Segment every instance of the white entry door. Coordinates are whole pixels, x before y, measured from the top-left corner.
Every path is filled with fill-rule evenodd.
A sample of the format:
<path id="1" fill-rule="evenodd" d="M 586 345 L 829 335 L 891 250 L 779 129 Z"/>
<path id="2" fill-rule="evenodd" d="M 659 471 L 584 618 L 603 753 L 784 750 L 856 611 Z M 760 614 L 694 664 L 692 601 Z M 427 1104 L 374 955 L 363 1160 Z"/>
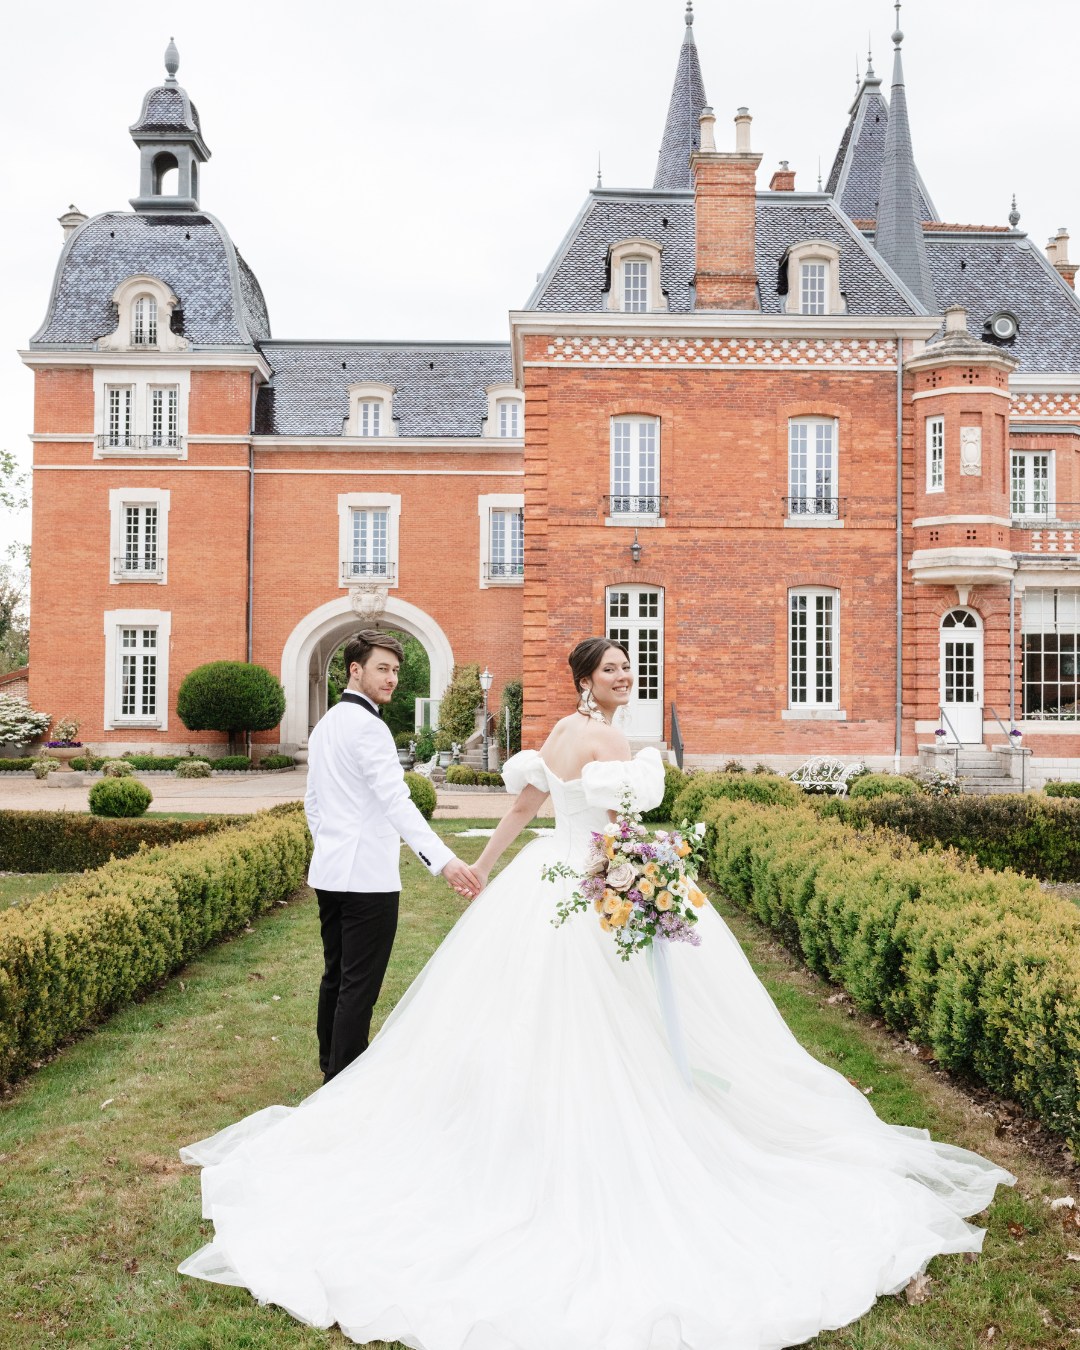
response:
<path id="1" fill-rule="evenodd" d="M 607 621 L 608 637 L 623 644 L 629 652 L 635 678 L 634 690 L 628 710 L 629 720 L 623 725 L 628 736 L 635 739 L 662 740 L 664 720 L 663 667 L 663 592 L 657 588 L 627 585 L 609 589 L 607 593 Z"/>
<path id="2" fill-rule="evenodd" d="M 983 740 L 983 630 L 978 616 L 968 609 L 954 609 L 945 615 L 941 624 L 940 647 L 940 697 L 945 716 L 943 723 L 946 743 L 982 744 Z"/>

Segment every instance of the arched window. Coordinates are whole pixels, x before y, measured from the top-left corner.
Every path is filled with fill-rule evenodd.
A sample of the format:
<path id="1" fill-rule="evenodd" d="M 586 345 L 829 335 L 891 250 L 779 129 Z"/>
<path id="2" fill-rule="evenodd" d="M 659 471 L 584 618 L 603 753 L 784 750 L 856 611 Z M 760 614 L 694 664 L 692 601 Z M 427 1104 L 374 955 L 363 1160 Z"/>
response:
<path id="1" fill-rule="evenodd" d="M 612 247 L 609 260 L 610 272 L 610 286 L 608 294 L 608 306 L 609 310 L 633 313 L 663 311 L 667 309 L 667 300 L 661 288 L 661 245 L 648 239 L 635 238 L 618 242 Z"/>
<path id="2" fill-rule="evenodd" d="M 487 396 L 487 410 L 483 431 L 484 436 L 507 439 L 520 439 L 524 434 L 524 401 L 521 391 L 511 384 L 500 383 L 487 386 L 485 391 Z"/>
<path id="3" fill-rule="evenodd" d="M 837 519 L 840 514 L 840 499 L 838 495 L 838 423 L 836 418 L 798 417 L 789 420 L 789 475 L 788 518 L 793 519 Z"/>
<path id="4" fill-rule="evenodd" d="M 660 494 L 660 418 L 637 415 L 621 415 L 611 418 L 609 519 L 614 523 L 639 524 L 643 518 L 651 519 L 663 516 L 663 503 Z"/>
<path id="5" fill-rule="evenodd" d="M 785 306 L 786 313 L 812 316 L 847 313 L 847 307 L 840 290 L 839 266 L 840 262 L 840 250 L 835 244 L 824 240 L 811 240 L 792 247 L 787 256 L 787 298 Z"/>
<path id="6" fill-rule="evenodd" d="M 158 338 L 158 309 L 156 297 L 144 294 L 136 298 L 132 310 L 131 346 L 156 346 Z"/>
<path id="7" fill-rule="evenodd" d="M 839 593 L 834 588 L 797 588 L 789 591 L 789 707 L 794 708 L 836 709 L 839 705 L 838 677 Z"/>
<path id="8" fill-rule="evenodd" d="M 366 438 L 384 438 L 396 435 L 396 430 L 391 416 L 394 388 L 388 385 L 366 383 L 349 386 L 350 413 L 345 434 Z"/>

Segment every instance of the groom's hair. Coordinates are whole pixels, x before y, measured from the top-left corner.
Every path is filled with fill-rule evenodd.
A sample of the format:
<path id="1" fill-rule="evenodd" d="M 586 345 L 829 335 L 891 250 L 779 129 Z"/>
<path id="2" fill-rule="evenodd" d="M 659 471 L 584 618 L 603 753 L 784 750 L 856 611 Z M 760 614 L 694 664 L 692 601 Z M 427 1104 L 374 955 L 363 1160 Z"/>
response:
<path id="1" fill-rule="evenodd" d="M 356 634 L 344 644 L 344 661 L 346 680 L 350 677 L 352 664 L 358 663 L 363 669 L 373 649 L 379 648 L 392 652 L 401 663 L 404 659 L 404 650 L 400 641 L 390 634 L 374 630 L 364 630 Z"/>

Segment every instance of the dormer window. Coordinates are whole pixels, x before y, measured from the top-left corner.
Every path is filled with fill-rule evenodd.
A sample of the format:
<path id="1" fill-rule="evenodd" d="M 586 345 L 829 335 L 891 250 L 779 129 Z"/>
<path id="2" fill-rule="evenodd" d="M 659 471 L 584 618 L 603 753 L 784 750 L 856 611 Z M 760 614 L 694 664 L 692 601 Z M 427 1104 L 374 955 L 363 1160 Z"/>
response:
<path id="1" fill-rule="evenodd" d="M 158 335 L 158 312 L 157 301 L 154 296 L 143 294 L 134 301 L 131 340 L 132 346 L 156 346 Z"/>
<path id="2" fill-rule="evenodd" d="M 520 439 L 524 433 L 524 401 L 521 391 L 511 384 L 496 384 L 486 387 L 487 411 L 483 434 L 487 437 L 506 439 Z"/>
<path id="3" fill-rule="evenodd" d="M 350 413 L 344 434 L 364 438 L 385 438 L 394 436 L 396 432 L 392 418 L 392 398 L 394 391 L 393 386 L 376 384 L 357 384 L 349 387 Z"/>
<path id="4" fill-rule="evenodd" d="M 839 276 L 840 252 L 836 244 L 823 240 L 813 240 L 791 247 L 786 259 L 787 279 L 787 294 L 785 313 L 818 316 L 847 313 L 846 302 L 841 294 Z"/>
<path id="5" fill-rule="evenodd" d="M 619 242 L 612 247 L 609 260 L 610 282 L 608 297 L 608 309 L 629 313 L 642 313 L 667 310 L 667 299 L 661 288 L 661 245 L 645 238 L 636 238 Z"/>
<path id="6" fill-rule="evenodd" d="M 127 278 L 117 286 L 112 295 L 118 321 L 115 329 L 97 341 L 98 350 L 174 352 L 187 350 L 191 344 L 172 329 L 173 316 L 180 302 L 169 286 L 157 278 L 147 275 L 136 275 Z"/>

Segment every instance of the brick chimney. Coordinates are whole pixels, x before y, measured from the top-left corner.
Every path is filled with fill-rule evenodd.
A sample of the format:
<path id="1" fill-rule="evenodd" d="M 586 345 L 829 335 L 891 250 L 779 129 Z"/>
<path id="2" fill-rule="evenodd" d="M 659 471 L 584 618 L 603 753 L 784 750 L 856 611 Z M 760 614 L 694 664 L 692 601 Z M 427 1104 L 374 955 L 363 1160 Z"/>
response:
<path id="1" fill-rule="evenodd" d="M 1065 227 L 1059 227 L 1057 235 L 1049 241 L 1046 247 L 1046 253 L 1049 260 L 1068 285 L 1075 289 L 1075 278 L 1080 265 L 1069 261 L 1068 248 L 1070 237 Z"/>
<path id="2" fill-rule="evenodd" d="M 795 188 L 795 171 L 790 169 L 788 161 L 781 161 L 778 169 L 774 171 L 769 187 L 771 191 L 784 191 L 793 192 Z"/>
<path id="3" fill-rule="evenodd" d="M 696 221 L 696 309 L 701 310 L 759 310 L 755 264 L 756 173 L 762 157 L 750 150 L 751 118 L 746 108 L 740 108 L 735 118 L 736 146 L 734 153 L 718 151 L 715 145 L 715 114 L 706 106 L 700 114 L 700 148 L 691 155 L 691 169 L 694 185 Z"/>

